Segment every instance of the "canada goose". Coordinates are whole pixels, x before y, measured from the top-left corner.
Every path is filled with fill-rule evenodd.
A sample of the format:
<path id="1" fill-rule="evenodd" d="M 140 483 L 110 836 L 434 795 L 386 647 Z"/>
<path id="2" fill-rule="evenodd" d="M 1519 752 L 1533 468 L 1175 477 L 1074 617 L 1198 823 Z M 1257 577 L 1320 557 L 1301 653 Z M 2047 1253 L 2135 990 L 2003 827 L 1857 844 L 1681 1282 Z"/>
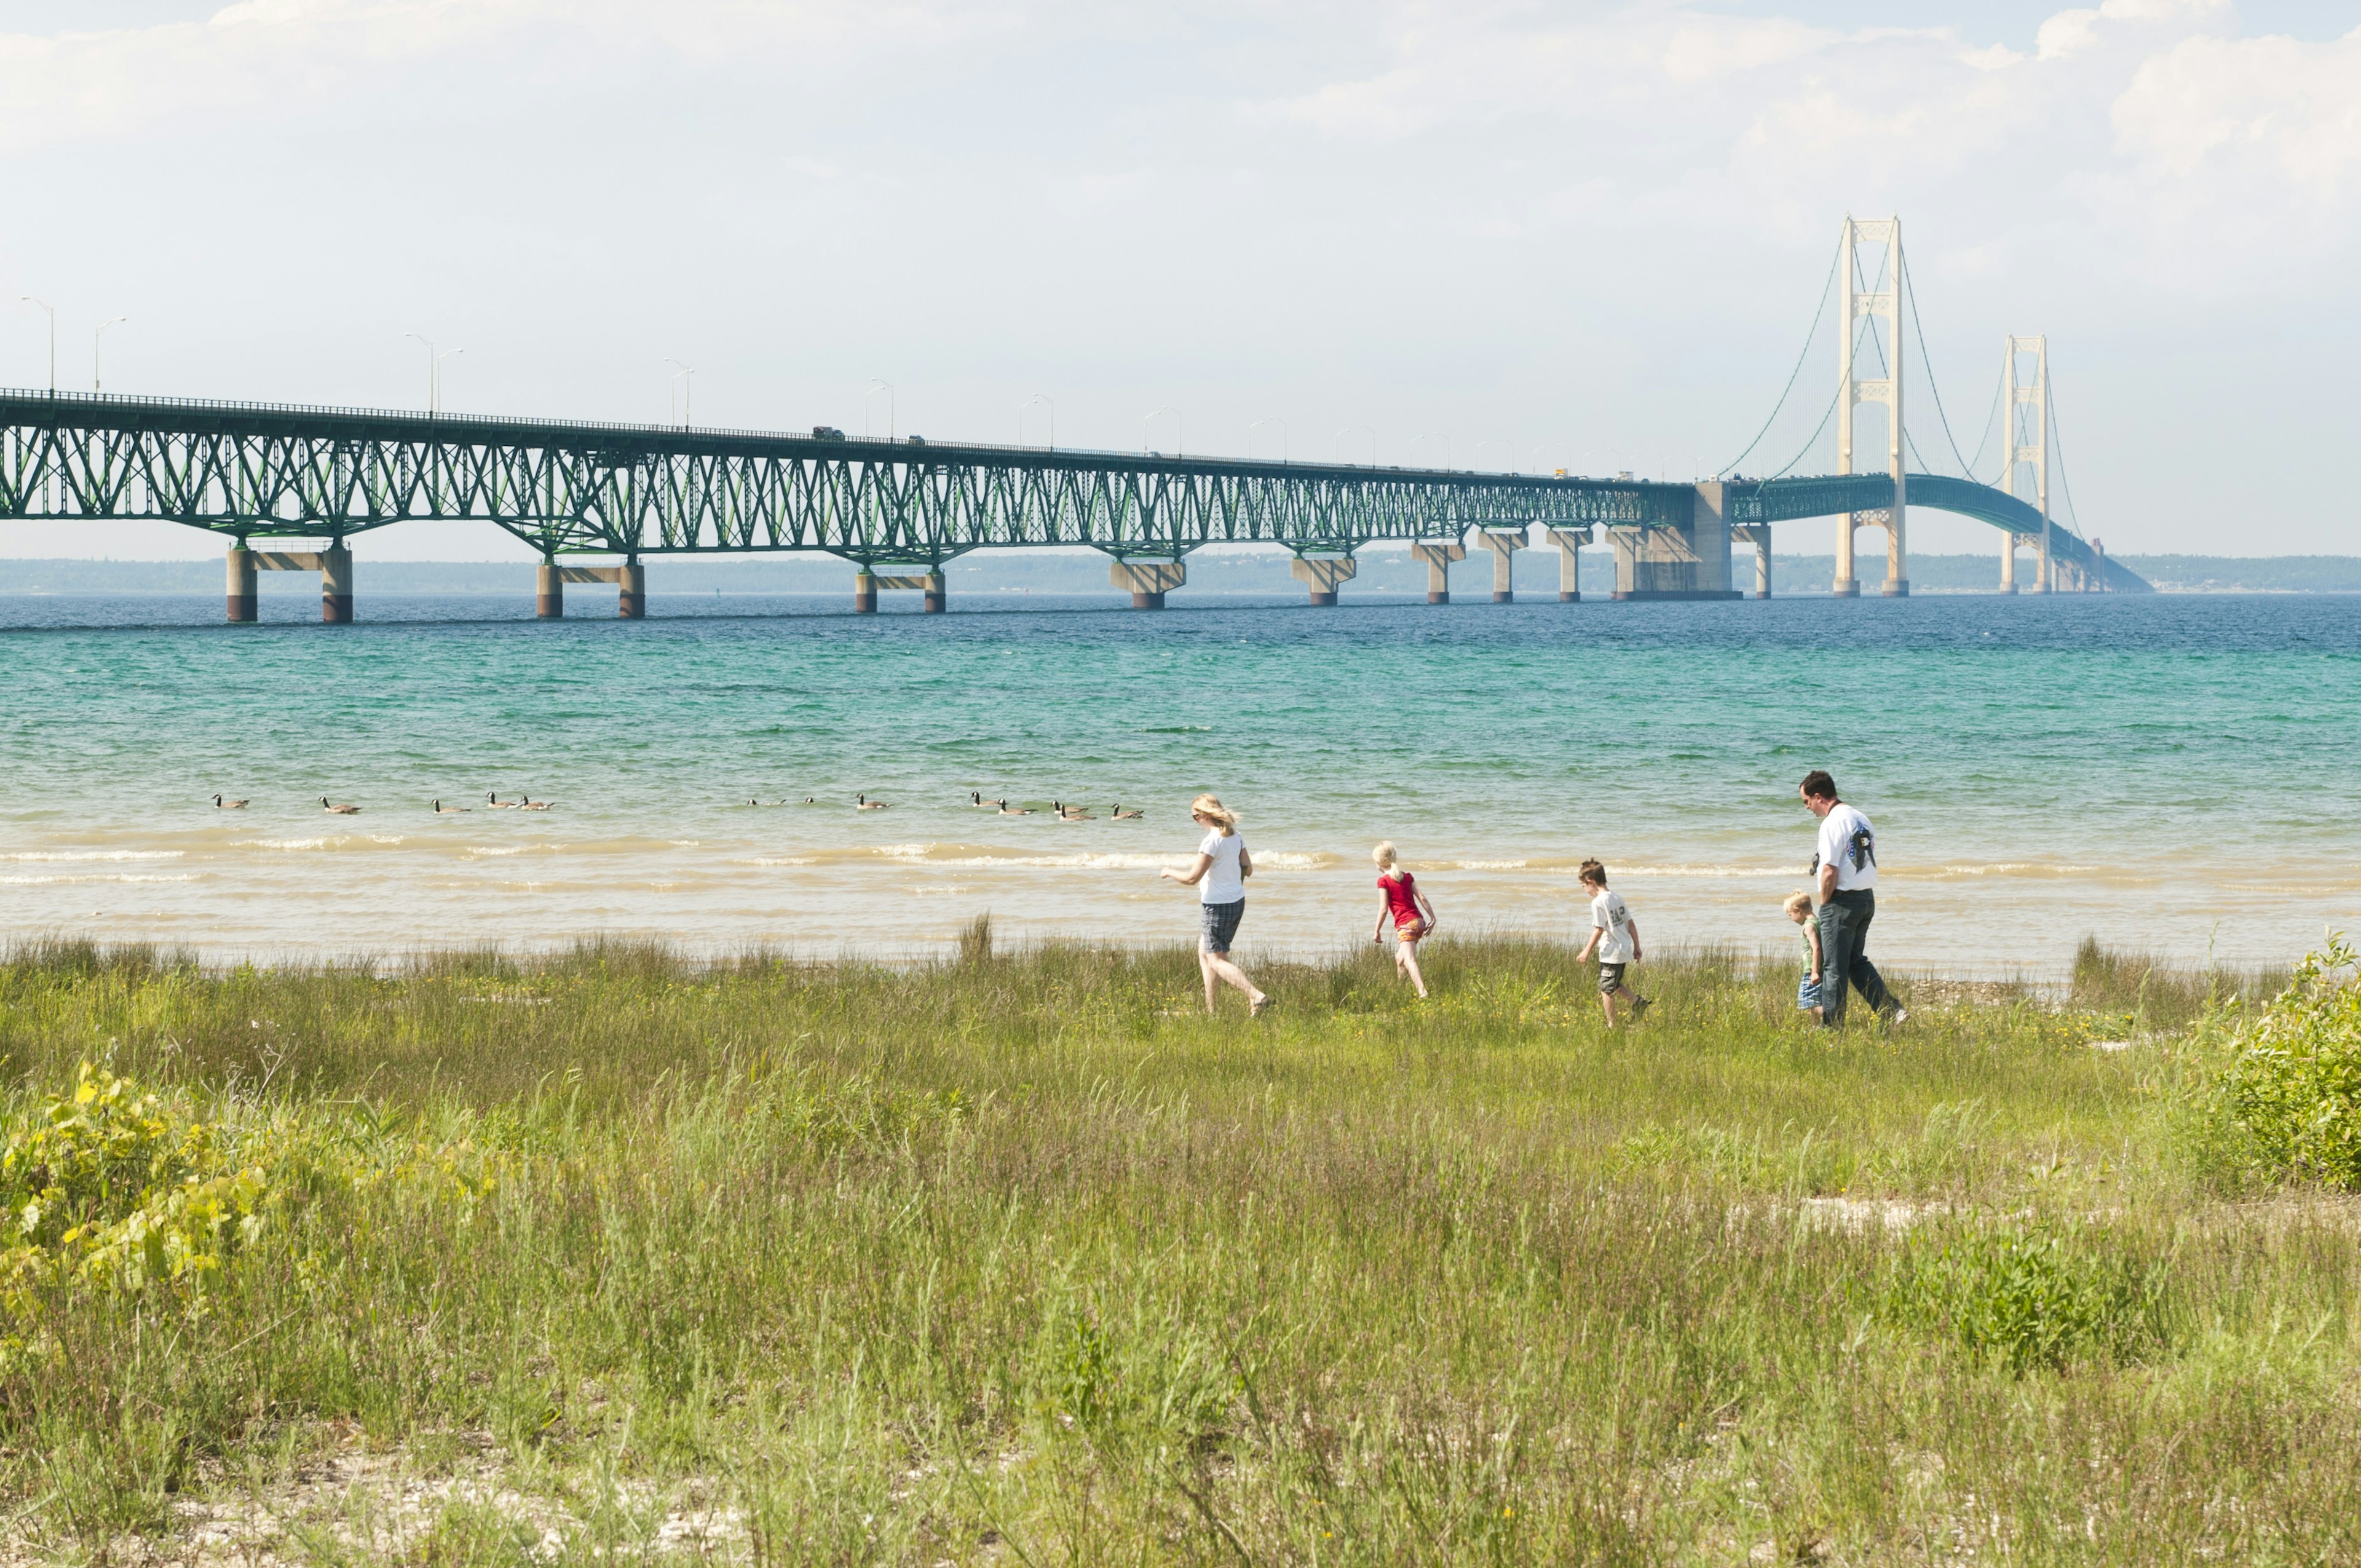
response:
<path id="1" fill-rule="evenodd" d="M 869 801 L 864 793 L 856 796 L 858 809 L 866 810 L 887 809 L 887 803 L 881 800 L 873 802 Z"/>
<path id="2" fill-rule="evenodd" d="M 1143 818 L 1143 813 L 1140 809 L 1125 810 L 1118 803 L 1111 807 L 1111 817 L 1115 820 L 1137 820 Z"/>
<path id="3" fill-rule="evenodd" d="M 979 792 L 972 792 L 972 804 L 974 807 L 982 809 L 992 809 L 996 803 L 983 801 Z"/>
<path id="4" fill-rule="evenodd" d="M 488 792 L 488 802 L 489 806 L 497 808 L 515 808 L 518 803 L 502 802 L 499 797 L 497 792 Z"/>
<path id="5" fill-rule="evenodd" d="M 1033 814 L 1031 808 L 1017 807 L 1012 808 L 1004 798 L 997 803 L 999 815 L 1020 817 Z"/>
<path id="6" fill-rule="evenodd" d="M 438 798 L 432 802 L 433 810 L 437 814 L 465 814 L 472 808 L 456 806 L 445 806 Z"/>
<path id="7" fill-rule="evenodd" d="M 530 811 L 547 811 L 553 806 L 550 801 L 533 801 L 527 795 L 515 804 L 516 808 Z"/>
<path id="8" fill-rule="evenodd" d="M 360 809 L 357 806 L 348 804 L 331 804 L 327 797 L 323 796 L 320 801 L 324 810 L 331 814 L 345 815 L 357 815 Z"/>
<path id="9" fill-rule="evenodd" d="M 1068 807 L 1061 803 L 1053 802 L 1053 809 L 1060 819 L 1067 821 L 1082 821 L 1093 819 L 1089 813 L 1080 806 Z"/>
<path id="10" fill-rule="evenodd" d="M 245 799 L 225 800 L 224 796 L 217 794 L 213 798 L 214 804 L 217 809 L 242 809 L 247 806 L 248 801 Z"/>

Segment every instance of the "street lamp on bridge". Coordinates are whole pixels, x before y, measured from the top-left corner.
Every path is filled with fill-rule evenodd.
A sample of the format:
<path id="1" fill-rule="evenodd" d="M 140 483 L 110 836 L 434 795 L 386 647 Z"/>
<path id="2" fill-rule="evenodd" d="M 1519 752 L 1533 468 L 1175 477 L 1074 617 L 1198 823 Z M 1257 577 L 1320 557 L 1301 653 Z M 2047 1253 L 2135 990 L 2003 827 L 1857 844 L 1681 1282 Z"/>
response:
<path id="1" fill-rule="evenodd" d="M 1443 466 L 1445 471 L 1449 471 L 1452 466 L 1450 443 L 1447 433 L 1433 433 L 1428 434 L 1412 437 L 1410 443 L 1411 451 L 1414 455 L 1421 442 L 1432 439 L 1442 440 L 1444 449 L 1444 461 Z"/>
<path id="2" fill-rule="evenodd" d="M 48 313 L 49 340 L 49 390 L 52 395 L 56 393 L 55 345 L 55 313 L 53 307 L 33 296 L 27 294 L 20 297 L 25 302 L 34 303 Z"/>
<path id="3" fill-rule="evenodd" d="M 889 441 L 895 439 L 896 431 L 897 398 L 893 384 L 881 378 L 872 379 L 863 394 L 863 438 L 870 436 L 869 417 L 870 401 L 877 389 L 884 389 L 889 397 Z"/>
<path id="4" fill-rule="evenodd" d="M 1055 444 L 1055 401 L 1045 394 L 1036 394 L 1018 405 L 1016 412 L 1017 422 L 1016 445 L 1024 445 L 1024 418 L 1026 411 L 1037 402 L 1046 405 L 1048 411 L 1049 439 L 1047 446 L 1053 451 Z"/>
<path id="5" fill-rule="evenodd" d="M 1175 455 L 1183 455 L 1184 436 L 1180 410 L 1169 406 L 1162 406 L 1143 416 L 1143 453 L 1148 452 L 1149 426 L 1160 414 L 1170 413 L 1175 418 L 1176 425 Z"/>
<path id="6" fill-rule="evenodd" d="M 1373 427 L 1365 424 L 1340 428 L 1334 432 L 1335 436 L 1342 437 L 1356 433 L 1367 433 L 1369 443 L 1368 466 L 1376 467 L 1377 453 L 1377 436 Z"/>
<path id="7" fill-rule="evenodd" d="M 464 347 L 438 353 L 433 342 L 418 333 L 409 331 L 404 335 L 421 343 L 429 356 L 429 413 L 435 414 L 440 412 L 440 378 L 443 362 L 449 357 L 465 352 Z"/>
<path id="8" fill-rule="evenodd" d="M 697 371 L 677 359 L 668 358 L 664 362 L 677 367 L 668 385 L 668 390 L 678 392 L 668 406 L 677 411 L 680 426 L 685 430 L 690 427 L 693 399 L 693 378 Z"/>
<path id="9" fill-rule="evenodd" d="M 102 385 L 100 367 L 100 352 L 104 333 L 112 325 L 126 323 L 129 319 L 126 315 L 109 319 L 98 327 L 93 335 L 93 394 L 102 391 Z"/>
<path id="10" fill-rule="evenodd" d="M 1288 446 L 1289 430 L 1287 422 L 1282 419 L 1268 418 L 1254 422 L 1249 425 L 1246 444 L 1248 460 L 1252 460 L 1254 432 L 1264 424 L 1277 424 L 1280 430 L 1282 440 L 1281 463 L 1288 462 Z"/>

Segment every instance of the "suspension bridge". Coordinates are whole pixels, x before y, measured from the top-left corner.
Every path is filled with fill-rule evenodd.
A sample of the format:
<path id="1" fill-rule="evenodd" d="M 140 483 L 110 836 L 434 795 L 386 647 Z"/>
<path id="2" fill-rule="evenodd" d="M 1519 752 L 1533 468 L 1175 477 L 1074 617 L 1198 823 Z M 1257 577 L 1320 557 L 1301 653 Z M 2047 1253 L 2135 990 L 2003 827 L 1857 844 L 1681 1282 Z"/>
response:
<path id="1" fill-rule="evenodd" d="M 1999 590 L 2016 591 L 2020 550 L 2032 551 L 2031 591 L 2148 591 L 2147 584 L 2049 512 L 2054 435 L 2045 339 L 2010 336 L 2004 356 L 2002 483 L 1908 468 L 1900 332 L 1909 297 L 1897 221 L 1846 221 L 1830 288 L 1839 295 L 1839 386 L 1813 441 L 1836 422 L 1836 473 L 1669 481 L 1206 457 L 849 437 L 825 426 L 805 434 L 41 391 L 0 391 L 0 518 L 167 520 L 226 538 L 228 619 L 255 620 L 260 571 L 318 571 L 326 621 L 352 619 L 355 536 L 410 520 L 483 521 L 536 550 L 539 614 L 561 616 L 567 585 L 612 584 L 621 616 L 644 616 L 651 558 L 776 552 L 828 553 L 855 565 L 855 609 L 874 610 L 880 592 L 917 591 L 928 611 L 945 609 L 944 564 L 970 551 L 1085 545 L 1109 555 L 1111 582 L 1146 609 L 1185 583 L 1189 554 L 1211 544 L 1264 543 L 1287 549 L 1313 604 L 1334 604 L 1364 545 L 1401 542 L 1429 568 L 1429 602 L 1449 601 L 1449 568 L 1476 550 L 1492 556 L 1492 600 L 1510 601 L 1513 554 L 1536 546 L 1559 552 L 1559 600 L 1579 599 L 1576 551 L 1603 538 L 1613 547 L 1616 599 L 1736 598 L 1734 551 L 1752 547 L 1752 597 L 1770 598 L 1774 524 L 1835 518 L 1838 596 L 1859 595 L 1854 537 L 1865 526 L 1885 534 L 1884 595 L 1907 595 L 1907 520 L 1914 505 L 1968 516 L 2000 531 Z M 1883 471 L 1854 472 L 1855 411 L 1872 403 L 1886 410 Z"/>

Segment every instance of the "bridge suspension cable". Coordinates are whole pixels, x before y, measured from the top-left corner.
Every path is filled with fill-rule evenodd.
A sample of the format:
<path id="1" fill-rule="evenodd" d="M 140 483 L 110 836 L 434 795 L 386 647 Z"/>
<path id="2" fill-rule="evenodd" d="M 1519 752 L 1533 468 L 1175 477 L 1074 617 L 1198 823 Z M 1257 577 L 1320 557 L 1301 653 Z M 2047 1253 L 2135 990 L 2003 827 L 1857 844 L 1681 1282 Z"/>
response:
<path id="1" fill-rule="evenodd" d="M 1963 477 L 1972 478 L 1972 470 L 1960 452 L 1948 422 L 1948 416 L 1940 399 L 1938 380 L 1934 373 L 1923 330 L 1923 319 L 1916 305 L 1906 258 L 1897 260 L 1896 272 L 1904 296 L 1905 304 L 1910 315 L 1921 352 L 1920 361 L 1948 442 Z"/>
<path id="2" fill-rule="evenodd" d="M 1774 408 L 1755 437 L 1741 454 L 1717 472 L 1717 478 L 1727 476 L 1750 455 L 1768 433 L 1792 392 L 1817 339 L 1817 330 L 1837 278 L 1837 269 L 1841 262 L 1843 248 L 1840 242 L 1832 260 L 1813 320 L 1795 364 Z"/>

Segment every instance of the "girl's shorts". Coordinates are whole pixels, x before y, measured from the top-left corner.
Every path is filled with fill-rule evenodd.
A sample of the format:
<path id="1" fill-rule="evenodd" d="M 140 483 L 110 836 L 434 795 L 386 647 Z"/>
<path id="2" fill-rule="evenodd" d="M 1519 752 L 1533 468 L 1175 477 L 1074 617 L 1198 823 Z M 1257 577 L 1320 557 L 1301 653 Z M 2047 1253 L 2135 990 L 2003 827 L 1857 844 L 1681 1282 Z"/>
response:
<path id="1" fill-rule="evenodd" d="M 1241 899 L 1224 904 L 1204 904 L 1201 905 L 1202 918 L 1201 950 L 1208 954 L 1226 955 L 1239 927 L 1246 903 Z"/>
<path id="2" fill-rule="evenodd" d="M 1807 970 L 1799 981 L 1796 1001 L 1798 1010 L 1808 1010 L 1820 1007 L 1822 1003 L 1820 985 L 1813 981 Z"/>

